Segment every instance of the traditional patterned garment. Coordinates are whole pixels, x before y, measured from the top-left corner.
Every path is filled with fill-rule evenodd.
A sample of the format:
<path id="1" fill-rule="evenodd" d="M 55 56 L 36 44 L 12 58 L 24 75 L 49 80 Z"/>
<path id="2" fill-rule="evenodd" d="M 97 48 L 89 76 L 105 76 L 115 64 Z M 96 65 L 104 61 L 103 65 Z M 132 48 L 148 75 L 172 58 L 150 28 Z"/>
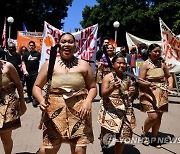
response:
<path id="1" fill-rule="evenodd" d="M 168 95 L 166 91 L 162 90 L 159 88 L 154 88 L 150 87 L 144 88 L 146 87 L 140 87 L 140 100 L 141 110 L 145 112 L 151 112 L 155 111 L 166 112 L 168 111 Z M 153 66 L 147 71 L 147 75 L 145 80 L 149 81 L 154 84 L 159 86 L 167 88 L 166 84 L 165 86 L 165 81 L 163 68 L 156 68 L 154 64 L 150 63 L 148 59 L 146 62 L 147 63 Z"/>
<path id="2" fill-rule="evenodd" d="M 100 60 L 100 63 L 98 63 L 97 73 L 96 78 L 96 82 L 101 84 L 102 83 L 102 79 L 103 79 L 105 75 L 109 74 L 111 71 L 108 65 L 107 59 L 106 58 L 104 54 Z M 110 61 L 111 61 L 113 57 L 109 57 Z"/>
<path id="3" fill-rule="evenodd" d="M 104 76 L 111 72 L 110 68 L 107 66 L 102 65 L 104 64 L 99 63 L 98 65 L 96 78 L 96 82 L 98 83 L 102 83 L 102 78 L 103 80 Z"/>
<path id="4" fill-rule="evenodd" d="M 128 77 L 121 82 L 121 88 L 119 89 L 114 90 L 110 96 L 106 99 L 103 100 L 103 103 L 101 107 L 99 112 L 98 121 L 101 126 L 101 133 L 100 135 L 101 145 L 103 149 L 109 148 L 115 145 L 116 142 L 123 142 L 124 139 L 131 138 L 132 136 L 132 129 L 135 128 L 135 118 L 133 109 L 132 104 L 128 95 L 128 91 L 127 91 L 130 85 L 130 81 Z M 113 78 L 110 84 L 111 86 L 114 82 Z"/>
<path id="5" fill-rule="evenodd" d="M 6 131 L 12 130 L 17 128 L 21 126 L 20 121 L 19 108 L 20 110 L 20 103 L 16 95 L 15 91 L 14 84 L 11 80 L 9 75 L 5 73 L 1 74 L 0 75 L 0 133 Z"/>
<path id="6" fill-rule="evenodd" d="M 93 142 L 92 119 L 91 117 L 84 120 L 80 119 L 79 116 L 79 110 L 87 96 L 88 91 L 85 87 L 85 82 L 82 73 L 60 73 L 58 74 L 53 74 L 52 82 L 48 103 L 49 101 L 49 107 L 47 108 L 47 112 L 46 116 L 44 120 L 44 130 L 43 135 L 44 139 L 43 141 L 45 146 L 50 147 L 51 149 L 52 146 L 61 144 L 63 142 L 67 142 L 75 144 L 79 146 L 85 146 L 89 143 Z"/>

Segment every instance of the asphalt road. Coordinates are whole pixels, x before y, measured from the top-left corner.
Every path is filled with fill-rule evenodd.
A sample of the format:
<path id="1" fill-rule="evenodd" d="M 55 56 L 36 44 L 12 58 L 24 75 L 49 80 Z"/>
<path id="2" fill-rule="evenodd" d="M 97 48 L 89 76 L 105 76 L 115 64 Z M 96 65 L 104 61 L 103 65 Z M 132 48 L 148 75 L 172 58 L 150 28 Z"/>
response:
<path id="1" fill-rule="evenodd" d="M 147 115 L 138 109 L 138 100 L 134 104 L 134 108 L 136 117 L 137 125 L 134 131 L 133 141 L 127 141 L 124 150 L 124 154 L 171 154 L 180 153 L 180 97 L 169 97 L 170 102 L 169 105 L 169 111 L 163 115 L 162 122 L 159 134 L 159 136 L 164 137 L 165 141 L 161 149 L 157 149 L 151 146 L 143 146 L 140 142 L 140 138 L 141 128 Z M 39 122 L 40 120 L 41 112 L 38 108 L 34 108 L 31 104 L 27 104 L 27 111 L 23 117 L 21 118 L 22 122 L 22 127 L 14 131 L 13 132 L 13 137 L 14 143 L 13 154 L 32 154 L 36 152 L 40 146 L 42 142 L 42 131 L 38 129 Z M 95 140 L 94 143 L 89 145 L 87 149 L 87 154 L 102 154 L 101 150 L 100 145 L 98 138 L 100 131 L 100 127 L 97 121 L 98 112 L 100 105 L 99 101 L 99 97 L 97 96 L 94 102 L 92 111 L 93 115 L 93 124 L 94 136 Z M 70 154 L 70 148 L 68 144 L 63 144 L 60 149 L 59 154 Z M 0 154 L 4 154 L 2 144 L 0 141 Z"/>

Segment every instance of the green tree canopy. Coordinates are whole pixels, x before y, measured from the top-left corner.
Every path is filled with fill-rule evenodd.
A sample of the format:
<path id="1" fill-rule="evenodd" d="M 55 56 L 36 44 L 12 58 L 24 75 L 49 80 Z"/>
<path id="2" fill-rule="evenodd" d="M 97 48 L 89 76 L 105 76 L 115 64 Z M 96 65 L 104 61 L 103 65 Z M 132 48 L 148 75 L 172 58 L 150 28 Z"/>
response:
<path id="1" fill-rule="evenodd" d="M 16 36 L 17 29 L 18 30 L 22 30 L 22 27 L 23 23 L 25 24 L 29 32 L 30 31 L 38 31 L 42 32 L 43 31 L 44 21 L 46 21 L 56 27 L 60 29 L 63 27 L 63 22 L 62 24 L 61 19 L 63 19 L 68 16 L 67 15 L 68 6 L 71 6 L 73 0 L 1 0 L 0 3 L 0 15 L 1 13 L 0 20 L 0 29 L 3 29 L 4 18 L 10 16 L 14 17 L 14 22 L 12 26 L 12 36 Z"/>
<path id="2" fill-rule="evenodd" d="M 91 7 L 86 6 L 83 11 L 82 16 L 83 14 L 83 19 L 81 22 L 81 26 L 84 28 L 94 24 L 98 23 L 99 27 L 99 36 L 103 37 L 106 36 L 114 38 L 114 31 L 113 22 L 117 20 L 120 22 L 120 26 L 118 29 L 118 45 L 126 45 L 125 32 L 128 32 L 139 37 L 150 40 L 160 40 L 160 35 L 159 16 L 175 34 L 180 34 L 180 0 L 97 0 L 98 5 Z"/>

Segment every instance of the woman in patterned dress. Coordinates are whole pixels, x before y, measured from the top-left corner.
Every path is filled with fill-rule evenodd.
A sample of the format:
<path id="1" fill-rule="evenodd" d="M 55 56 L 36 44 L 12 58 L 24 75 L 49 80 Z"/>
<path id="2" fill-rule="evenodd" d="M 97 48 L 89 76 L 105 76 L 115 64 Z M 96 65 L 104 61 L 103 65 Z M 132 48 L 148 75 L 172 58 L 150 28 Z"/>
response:
<path id="1" fill-rule="evenodd" d="M 156 148 L 160 148 L 160 143 L 158 143 L 157 137 L 160 126 L 163 113 L 168 111 L 168 95 L 166 91 L 160 89 L 153 85 L 161 86 L 167 88 L 170 90 L 174 89 L 173 88 L 173 78 L 171 74 L 170 74 L 166 65 L 160 58 L 161 54 L 161 47 L 157 44 L 151 44 L 149 47 L 148 52 L 149 58 L 141 65 L 139 74 L 139 78 L 145 80 L 150 81 L 148 82 L 142 82 L 142 80 L 139 81 L 140 87 L 140 100 L 141 110 L 145 112 L 147 112 L 148 116 L 145 121 L 144 123 L 144 127 L 142 133 L 142 138 L 143 142 L 142 143 L 147 146 L 151 143 L 152 145 L 158 147 Z M 148 132 L 151 127 L 152 129 L 152 140 L 150 140 L 154 142 L 150 142 L 148 135 Z"/>
<path id="2" fill-rule="evenodd" d="M 43 65 L 39 73 L 33 88 L 33 94 L 37 99 L 39 103 L 41 110 L 47 112 L 43 121 L 43 144 L 38 152 L 38 153 L 43 154 L 56 154 L 59 150 L 62 143 L 69 143 L 71 147 L 71 152 L 79 154 L 85 154 L 87 145 L 93 142 L 92 119 L 91 114 L 92 102 L 95 96 L 96 96 L 97 90 L 92 70 L 89 64 L 85 61 L 77 58 L 73 55 L 76 50 L 76 45 L 75 39 L 73 35 L 69 33 L 63 33 L 60 38 L 60 56 L 56 58 L 56 60 L 53 73 L 52 82 L 49 93 L 48 104 L 45 103 L 45 100 L 41 92 L 42 88 L 47 83 L 47 79 L 48 61 Z"/>
<path id="3" fill-rule="evenodd" d="M 130 101 L 131 96 L 133 95 L 135 91 L 135 87 L 130 85 L 130 78 L 129 78 L 122 73 L 126 70 L 126 65 L 125 58 L 121 55 L 116 55 L 112 60 L 112 64 L 115 72 L 112 72 L 108 74 L 103 78 L 102 85 L 102 93 L 103 103 L 101 107 L 99 112 L 98 121 L 101 126 L 101 132 L 100 136 L 101 146 L 104 153 L 108 152 L 112 153 L 110 151 L 112 146 L 115 154 L 120 154 L 123 152 L 124 142 L 127 138 L 129 140 L 132 136 L 132 130 L 135 126 L 135 118 L 132 106 L 132 104 Z"/>
<path id="4" fill-rule="evenodd" d="M 6 61 L 2 60 L 0 60 L 0 137 L 2 141 L 5 153 L 6 154 L 10 154 L 12 151 L 13 145 L 12 134 L 12 130 L 19 128 L 21 125 L 20 120 L 20 116 L 24 114 L 26 110 L 26 106 L 24 101 L 24 97 L 23 90 L 18 74 L 14 66 L 10 63 Z M 16 87 L 19 96 L 19 100 L 16 94 Z"/>
<path id="5" fill-rule="evenodd" d="M 101 88 L 102 80 L 106 74 L 110 73 L 110 71 L 111 71 L 106 58 L 105 54 L 103 54 L 103 55 L 99 62 L 98 63 L 97 73 L 96 82 L 98 83 L 99 87 L 99 95 L 101 98 Z M 108 57 L 109 57 L 110 61 L 111 61 L 115 54 L 114 53 L 114 49 L 115 49 L 113 45 L 112 44 L 108 44 L 106 49 Z"/>

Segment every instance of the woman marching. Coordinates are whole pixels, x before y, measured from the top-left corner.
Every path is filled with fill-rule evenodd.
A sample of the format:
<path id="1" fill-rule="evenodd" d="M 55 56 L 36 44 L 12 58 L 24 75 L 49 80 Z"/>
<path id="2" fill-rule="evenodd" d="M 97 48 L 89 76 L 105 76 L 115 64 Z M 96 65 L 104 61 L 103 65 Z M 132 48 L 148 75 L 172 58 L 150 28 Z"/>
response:
<path id="1" fill-rule="evenodd" d="M 147 112 L 148 117 L 146 119 L 144 123 L 144 128 L 142 132 L 142 143 L 147 146 L 150 144 L 155 147 L 160 148 L 160 143 L 158 143 L 158 139 L 157 137 L 160 126 L 163 113 L 168 111 L 168 96 L 167 92 L 153 85 L 155 85 L 167 88 L 170 90 L 174 89 L 173 88 L 173 78 L 169 72 L 167 67 L 165 63 L 162 61 L 160 56 L 161 54 L 161 48 L 159 45 L 155 44 L 151 44 L 149 47 L 148 52 L 149 58 L 141 65 L 139 74 L 139 78 L 142 79 L 149 81 L 149 83 L 139 80 L 140 88 L 140 102 L 142 111 Z M 150 143 L 148 132 L 152 127 L 152 139 Z"/>
<path id="2" fill-rule="evenodd" d="M 52 79 L 52 83 L 50 88 L 49 95 L 48 103 L 47 105 L 41 92 L 43 87 L 47 83 L 47 79 L 48 61 L 43 65 L 39 73 L 33 88 L 33 94 L 37 99 L 39 103 L 40 109 L 47 113 L 43 119 L 44 124 L 43 129 L 43 144 L 40 149 L 37 153 L 42 154 L 56 154 L 59 150 L 62 143 L 69 143 L 71 147 L 72 154 L 85 154 L 87 145 L 93 142 L 92 119 L 91 114 L 92 102 L 96 95 L 97 91 L 93 73 L 91 68 L 89 64 L 85 61 L 77 58 L 73 55 L 76 50 L 75 39 L 73 35 L 69 33 L 63 33 L 60 38 L 60 56 L 56 58 Z"/>
<path id="3" fill-rule="evenodd" d="M 102 149 L 104 153 L 111 153 L 112 146 L 113 148 L 113 153 L 117 154 L 121 154 L 123 152 L 124 142 L 126 139 L 130 139 L 132 136 L 132 130 L 135 126 L 135 118 L 131 102 L 130 101 L 131 96 L 133 95 L 135 91 L 135 87 L 131 86 L 130 82 L 130 78 L 129 78 L 122 73 L 126 70 L 126 64 L 125 59 L 122 55 L 118 54 L 112 59 L 112 65 L 115 72 L 112 72 L 108 74 L 103 78 L 102 85 L 102 92 L 103 104 L 100 109 L 99 113 L 98 122 L 100 123 L 101 127 L 101 131 L 100 138 Z"/>
<path id="4" fill-rule="evenodd" d="M 14 66 L 10 63 L 6 61 L 2 60 L 0 60 L 0 137 L 2 141 L 4 149 L 5 154 L 11 154 L 13 146 L 12 134 L 12 130 L 19 128 L 21 125 L 20 120 L 20 116 L 24 114 L 26 110 L 26 106 L 24 101 L 24 97 L 23 90 L 18 74 Z M 20 98 L 17 97 L 16 92 L 16 87 L 19 97 Z"/>
<path id="5" fill-rule="evenodd" d="M 105 52 L 102 57 L 98 63 L 98 67 L 97 72 L 96 82 L 98 83 L 99 87 L 99 95 L 101 98 L 101 88 L 102 80 L 106 74 L 110 73 L 111 71 L 108 64 L 107 59 L 105 55 Z M 114 53 L 114 49 L 115 49 L 113 45 L 112 44 L 108 44 L 106 48 L 107 55 L 110 60 L 111 61 L 115 54 Z"/>

